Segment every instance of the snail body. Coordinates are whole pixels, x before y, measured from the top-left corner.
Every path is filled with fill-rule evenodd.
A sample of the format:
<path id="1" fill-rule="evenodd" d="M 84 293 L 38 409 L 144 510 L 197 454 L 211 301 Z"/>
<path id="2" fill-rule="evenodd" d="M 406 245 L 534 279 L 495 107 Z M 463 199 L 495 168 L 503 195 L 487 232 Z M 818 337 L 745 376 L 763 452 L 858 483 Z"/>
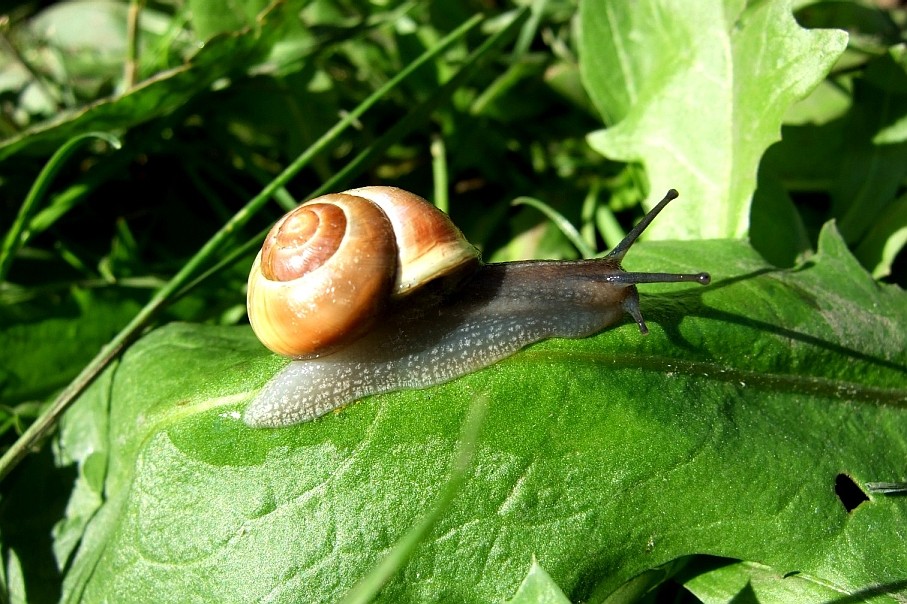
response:
<path id="1" fill-rule="evenodd" d="M 311 347 L 311 337 L 303 337 L 306 346 L 297 351 L 287 351 L 291 339 L 270 323 L 275 317 L 284 320 L 291 310 L 275 311 L 279 304 L 261 314 L 263 291 L 271 294 L 284 288 L 251 283 L 276 272 L 259 266 L 287 261 L 268 259 L 269 240 L 279 235 L 282 219 L 271 233 L 250 274 L 248 306 L 253 328 L 265 344 L 277 352 L 297 358 L 266 384 L 246 410 L 243 421 L 253 427 L 280 427 L 311 420 L 365 396 L 408 388 L 419 388 L 440 384 L 492 364 L 537 341 L 552 337 L 585 338 L 620 320 L 626 312 L 635 319 L 642 333 L 648 332 L 640 310 L 636 283 L 676 281 L 710 282 L 708 274 L 627 273 L 619 265 L 627 250 L 660 210 L 677 194 L 672 191 L 608 256 L 600 259 L 573 261 L 534 261 L 482 264 L 476 252 L 444 214 L 420 198 L 415 207 L 434 216 L 430 221 L 446 233 L 439 236 L 429 229 L 425 246 L 436 253 L 419 268 L 422 281 L 399 277 L 399 267 L 388 269 L 394 262 L 378 261 L 368 252 L 353 265 L 372 272 L 375 266 L 391 274 L 387 282 L 376 286 L 372 275 L 363 287 L 382 293 L 381 301 L 357 311 L 363 316 L 337 322 L 350 326 L 348 335 L 317 336 L 324 347 Z M 287 293 L 287 309 L 312 309 L 314 325 L 322 313 L 331 318 L 338 308 L 357 306 L 362 288 L 353 287 L 353 295 L 346 297 L 337 292 L 345 281 L 334 281 L 332 294 L 316 298 L 328 308 L 321 311 Z M 346 192 L 339 197 L 418 197 L 391 187 L 366 187 Z M 316 252 L 302 252 L 310 260 L 325 249 L 341 249 L 334 243 L 316 246 Z M 289 214 L 325 201 L 321 198 L 304 204 Z M 374 230 L 386 230 L 386 222 L 377 217 Z M 437 277 L 424 267 L 438 263 Z M 365 250 L 378 250 L 382 244 L 369 243 Z M 320 284 L 331 280 L 321 277 L 314 280 Z M 338 229 L 320 224 L 329 233 Z M 348 219 L 343 230 L 352 228 Z M 399 241 L 386 247 L 400 247 Z"/>

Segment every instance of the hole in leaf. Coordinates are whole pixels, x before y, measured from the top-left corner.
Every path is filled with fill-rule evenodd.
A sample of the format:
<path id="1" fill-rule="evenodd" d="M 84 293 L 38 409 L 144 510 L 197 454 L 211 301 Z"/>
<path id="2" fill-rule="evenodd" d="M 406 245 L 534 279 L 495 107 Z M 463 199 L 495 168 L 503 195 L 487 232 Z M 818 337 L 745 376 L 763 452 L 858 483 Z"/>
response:
<path id="1" fill-rule="evenodd" d="M 851 477 L 843 473 L 836 475 L 835 484 L 835 492 L 842 504 L 849 513 L 862 503 L 869 500 L 866 494 Z"/>

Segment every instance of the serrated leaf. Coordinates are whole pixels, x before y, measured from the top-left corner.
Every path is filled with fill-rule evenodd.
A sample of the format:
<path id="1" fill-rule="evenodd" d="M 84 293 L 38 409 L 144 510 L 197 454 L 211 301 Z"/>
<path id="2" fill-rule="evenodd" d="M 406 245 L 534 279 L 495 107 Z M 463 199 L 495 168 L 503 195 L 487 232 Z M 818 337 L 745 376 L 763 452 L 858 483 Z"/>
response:
<path id="1" fill-rule="evenodd" d="M 583 340 L 549 340 L 490 368 L 439 387 L 372 397 L 314 422 L 277 430 L 248 429 L 239 418 L 250 396 L 284 362 L 265 352 L 247 329 L 173 325 L 155 331 L 126 353 L 111 389 L 110 466 L 105 487 L 108 500 L 89 524 L 64 586 L 64 601 L 139 601 L 153 594 L 156 602 L 335 601 L 434 505 L 445 481 L 466 410 L 477 393 L 488 397 L 489 406 L 473 464 L 459 493 L 404 569 L 379 595 L 379 601 L 503 601 L 516 592 L 532 554 L 544 561 L 547 572 L 573 601 L 611 592 L 632 577 L 685 555 L 704 553 L 755 561 L 781 571 L 807 573 L 846 595 L 902 578 L 907 562 L 907 542 L 897 529 L 907 523 L 905 499 L 873 494 L 849 513 L 834 491 L 842 472 L 856 483 L 904 479 L 907 450 L 907 294 L 895 287 L 879 286 L 858 266 L 834 228 L 824 229 L 814 261 L 792 270 L 773 269 L 743 242 L 653 243 L 638 246 L 626 263 L 628 270 L 713 271 L 711 287 L 664 285 L 645 288 L 642 305 L 652 332 L 643 338 L 631 323 Z"/>
<path id="2" fill-rule="evenodd" d="M 731 0 L 688 3 L 653 0 L 604 4 L 588 0 L 581 3 L 581 66 L 587 90 L 610 128 L 588 135 L 591 146 L 611 159 L 645 164 L 653 200 L 672 187 L 698 202 L 683 217 L 653 225 L 651 236 L 666 238 L 744 237 L 748 230 L 751 197 L 755 189 L 758 164 L 767 146 L 780 138 L 780 127 L 786 110 L 821 81 L 846 46 L 846 32 L 829 30 L 804 30 L 791 15 L 790 2 L 746 2 Z"/>

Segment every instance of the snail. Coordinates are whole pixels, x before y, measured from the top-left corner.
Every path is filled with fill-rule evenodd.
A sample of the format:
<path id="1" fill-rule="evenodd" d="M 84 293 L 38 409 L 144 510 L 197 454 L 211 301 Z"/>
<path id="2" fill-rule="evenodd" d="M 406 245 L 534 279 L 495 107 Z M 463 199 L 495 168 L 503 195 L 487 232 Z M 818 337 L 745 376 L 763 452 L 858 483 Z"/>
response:
<path id="1" fill-rule="evenodd" d="M 649 332 L 640 311 L 636 284 L 663 282 L 710 282 L 709 274 L 625 273 L 620 264 L 628 249 L 662 209 L 679 194 L 672 189 L 606 257 L 591 260 L 482 263 L 479 254 L 445 214 L 419 196 L 395 187 L 371 186 L 326 195 L 300 205 L 275 223 L 249 273 L 247 308 L 253 331 L 268 349 L 294 359 L 264 386 L 245 411 L 243 420 L 252 427 L 281 427 L 311 420 L 368 395 L 439 384 L 493 364 L 532 343 L 551 337 L 582 338 L 598 332 L 629 314 L 644 335 Z"/>

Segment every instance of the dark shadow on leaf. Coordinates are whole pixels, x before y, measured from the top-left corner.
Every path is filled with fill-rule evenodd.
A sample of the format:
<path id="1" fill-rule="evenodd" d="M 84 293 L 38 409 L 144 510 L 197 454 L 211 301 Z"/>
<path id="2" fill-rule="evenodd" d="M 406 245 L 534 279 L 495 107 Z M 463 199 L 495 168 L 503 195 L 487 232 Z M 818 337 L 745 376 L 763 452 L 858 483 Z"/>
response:
<path id="1" fill-rule="evenodd" d="M 640 601 L 643 596 L 650 594 L 661 585 L 683 572 L 687 564 L 698 560 L 701 556 L 682 556 L 659 566 L 645 570 L 616 588 L 606 579 L 614 573 L 613 566 L 602 564 L 608 557 L 603 555 L 596 563 L 592 564 L 582 573 L 576 586 L 570 594 L 570 601 L 575 602 L 631 602 Z M 727 562 L 733 563 L 734 559 Z"/>
<path id="2" fill-rule="evenodd" d="M 826 604 L 856 604 L 865 602 L 874 597 L 883 596 L 900 596 L 907 595 L 907 579 L 873 586 L 827 601 Z M 740 562 L 740 560 L 707 555 L 690 556 L 690 562 L 673 578 L 678 582 L 683 584 L 698 576 L 711 572 L 720 568 Z M 756 595 L 749 583 L 737 593 L 731 601 L 735 603 L 745 603 L 758 602 Z M 800 575 L 800 571 L 790 571 L 782 575 L 784 579 Z"/>
<path id="3" fill-rule="evenodd" d="M 674 577 L 679 583 L 683 584 L 700 575 L 708 573 L 737 563 L 741 561 L 739 559 L 706 554 L 687 556 L 688 562 Z"/>
<path id="4" fill-rule="evenodd" d="M 729 602 L 729 604 L 759 604 L 760 602 L 749 581 Z"/>
<path id="5" fill-rule="evenodd" d="M 766 322 L 752 319 L 736 314 L 710 309 L 699 316 L 728 323 L 733 323 L 762 332 L 770 333 L 779 337 L 796 341 L 832 352 L 837 355 L 899 372 L 907 376 L 907 366 L 882 358 L 851 349 L 815 336 Z"/>
<path id="6" fill-rule="evenodd" d="M 852 594 L 828 601 L 827 604 L 856 604 L 863 603 L 873 598 L 883 596 L 895 596 L 900 601 L 904 599 L 907 594 L 907 579 L 903 580 L 882 584 L 860 590 Z"/>
<path id="7" fill-rule="evenodd" d="M 704 294 L 729 287 L 741 282 L 747 281 L 763 275 L 782 271 L 782 269 L 766 268 L 745 274 L 716 281 L 705 287 L 699 288 L 690 288 L 679 291 L 655 294 L 646 294 L 644 289 L 641 293 L 641 303 L 644 316 L 648 322 L 658 324 L 663 328 L 672 344 L 682 349 L 695 350 L 696 348 L 683 337 L 679 330 L 680 323 L 685 317 L 690 316 L 709 318 L 713 316 L 709 308 L 701 299 Z"/>
<path id="8" fill-rule="evenodd" d="M 660 324 L 672 344 L 682 349 L 700 353 L 699 348 L 691 344 L 679 331 L 679 326 L 684 317 L 691 316 L 742 326 L 757 332 L 770 334 L 827 351 L 839 356 L 893 371 L 907 376 L 907 367 L 899 363 L 855 350 L 810 334 L 735 313 L 713 309 L 703 302 L 702 296 L 710 290 L 727 287 L 736 283 L 775 272 L 786 272 L 779 269 L 765 269 L 716 282 L 706 288 L 686 290 L 674 293 L 651 294 L 643 297 L 648 322 Z M 907 406 L 907 398 L 902 390 L 860 386 L 859 393 L 849 389 L 845 392 L 838 392 L 841 384 L 823 376 L 789 375 L 790 383 L 795 391 L 840 397 L 845 396 L 851 399 L 874 401 L 901 407 Z M 724 376 L 713 376 L 717 379 L 727 378 L 731 381 L 740 378 L 731 370 Z M 800 292 L 809 299 L 805 301 L 815 307 L 811 296 L 805 292 Z M 758 387 L 752 379 L 744 381 Z M 714 372 L 714 367 L 709 367 L 707 371 Z M 747 368 L 737 368 L 743 371 Z"/>

